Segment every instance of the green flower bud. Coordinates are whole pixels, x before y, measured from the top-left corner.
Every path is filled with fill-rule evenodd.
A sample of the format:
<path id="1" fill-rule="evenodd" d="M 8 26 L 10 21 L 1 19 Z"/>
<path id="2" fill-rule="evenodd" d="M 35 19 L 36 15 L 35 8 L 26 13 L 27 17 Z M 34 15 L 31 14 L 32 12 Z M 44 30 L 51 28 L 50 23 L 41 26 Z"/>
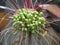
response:
<path id="1" fill-rule="evenodd" d="M 41 18 L 43 16 L 43 12 L 40 12 L 39 15 Z"/>

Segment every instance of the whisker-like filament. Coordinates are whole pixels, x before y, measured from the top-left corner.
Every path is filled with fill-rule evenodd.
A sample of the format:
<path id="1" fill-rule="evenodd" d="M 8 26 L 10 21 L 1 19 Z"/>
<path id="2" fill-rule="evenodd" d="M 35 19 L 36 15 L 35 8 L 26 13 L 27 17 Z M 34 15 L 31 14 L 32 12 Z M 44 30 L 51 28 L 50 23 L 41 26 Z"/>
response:
<path id="1" fill-rule="evenodd" d="M 35 36 L 33 34 L 33 39 L 37 42 L 34 44 L 39 45 L 41 45 L 37 43 L 39 42 L 37 41 Z"/>
<path id="2" fill-rule="evenodd" d="M 43 38 L 44 38 L 48 45 L 50 45 L 50 43 L 48 39 L 44 36 Z"/>
<path id="3" fill-rule="evenodd" d="M 12 28 L 8 28 L 8 29 L 4 30 L 1 33 L 4 38 L 5 43 L 2 43 L 7 45 L 7 43 L 6 42 L 10 41 L 8 39 L 11 36 L 11 33 L 13 33 L 14 31 Z M 8 33 L 9 35 L 7 35 Z M 8 30 L 8 29 L 10 29 Z M 9 33 L 10 33 L 10 34 Z M 7 36 L 7 37 L 6 37 Z"/>
<path id="4" fill-rule="evenodd" d="M 7 6 L 12 7 L 10 6 L 14 7 L 13 6 L 10 2 L 9 0 L 4 0 L 4 3 L 6 1 Z M 9 3 L 9 4 L 8 5 L 8 3 Z"/>
<path id="5" fill-rule="evenodd" d="M 38 35 L 39 35 L 43 37 L 48 45 L 49 45 L 49 42 L 46 37 L 45 39 L 46 34 L 44 37 L 43 34 L 40 32 L 39 34 L 37 31 Z"/>
<path id="6" fill-rule="evenodd" d="M 11 4 L 9 0 L 6 0 L 7 5 L 10 7 L 15 9 L 14 5 L 12 3 Z M 9 4 L 8 5 L 8 3 L 9 3 Z"/>
<path id="7" fill-rule="evenodd" d="M 46 35 L 50 37 L 48 38 L 50 38 L 58 45 L 59 45 L 59 42 L 54 38 L 48 34 Z"/>
<path id="8" fill-rule="evenodd" d="M 26 0 L 24 0 L 24 9 L 27 9 Z"/>
<path id="9" fill-rule="evenodd" d="M 50 33 L 48 34 L 53 37 L 55 37 L 59 42 L 60 40 L 60 39 L 54 31 L 54 34 Z"/>
<path id="10" fill-rule="evenodd" d="M 19 0 L 19 4 L 20 8 L 24 8 L 25 3 L 24 0 Z"/>
<path id="11" fill-rule="evenodd" d="M 11 11 L 15 11 L 15 10 L 4 6 L 0 6 L 1 9 L 10 10 Z"/>
<path id="12" fill-rule="evenodd" d="M 20 37 L 19 35 L 19 45 L 22 45 L 22 43 L 24 36 L 22 32 Z"/>
<path id="13" fill-rule="evenodd" d="M 26 7 L 28 8 L 32 8 L 32 0 L 26 0 Z"/>
<path id="14" fill-rule="evenodd" d="M 50 37 L 48 38 L 52 38 L 50 39 L 54 40 L 54 42 L 58 45 L 59 45 L 58 41 L 54 38 L 55 37 L 59 40 L 58 36 L 54 35 L 55 36 L 54 37 L 50 35 L 49 32 L 52 33 L 50 30 L 47 35 Z M 45 30 L 49 30 L 47 29 L 45 28 Z"/>
<path id="15" fill-rule="evenodd" d="M 51 33 L 53 32 L 49 31 L 47 35 L 49 36 L 52 40 L 54 40 L 54 42 L 56 42 L 57 45 L 59 45 L 58 40 L 60 41 L 59 38 L 57 35 L 52 35 Z M 48 30 L 45 27 L 44 30 Z M 56 37 L 57 39 L 54 38 Z M 50 32 L 50 33 L 49 33 Z M 58 39 L 58 40 L 57 40 Z"/>
<path id="16" fill-rule="evenodd" d="M 19 6 L 12 0 L 10 0 L 10 3 L 13 4 L 16 9 L 19 9 Z"/>
<path id="17" fill-rule="evenodd" d="M 38 3 L 37 2 L 37 0 L 35 0 L 35 3 L 34 4 Z"/>
<path id="18" fill-rule="evenodd" d="M 44 28 L 44 30 L 48 30 L 48 33 L 50 36 L 57 38 L 57 40 L 59 40 L 60 41 L 59 37 L 57 36 L 56 32 L 54 31 L 51 32 L 51 30 L 48 30 L 47 28 Z M 52 33 L 52 32 L 54 32 Z M 53 34 L 53 33 L 55 33 Z"/>
<path id="19" fill-rule="evenodd" d="M 18 0 L 16 0 L 16 3 L 18 3 Z"/>
<path id="20" fill-rule="evenodd" d="M 47 20 L 47 23 L 50 23 L 59 22 L 60 20 L 56 20 L 49 22 Z"/>
<path id="21" fill-rule="evenodd" d="M 11 12 L 8 13 L 4 16 L 1 18 L 0 25 L 2 22 Z"/>
<path id="22" fill-rule="evenodd" d="M 32 7 L 30 8 L 35 9 L 33 8 L 34 4 L 33 6 L 33 0 L 31 0 L 31 3 Z"/>
<path id="23" fill-rule="evenodd" d="M 60 27 L 59 25 L 55 23 L 50 23 L 55 25 L 59 27 Z"/>

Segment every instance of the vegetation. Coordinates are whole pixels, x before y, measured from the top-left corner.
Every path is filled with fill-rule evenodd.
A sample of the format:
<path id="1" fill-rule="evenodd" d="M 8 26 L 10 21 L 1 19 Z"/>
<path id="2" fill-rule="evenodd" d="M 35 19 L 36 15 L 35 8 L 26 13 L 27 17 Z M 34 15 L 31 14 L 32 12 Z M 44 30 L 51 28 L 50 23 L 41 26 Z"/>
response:
<path id="1" fill-rule="evenodd" d="M 23 4 L 22 7 L 24 7 L 24 9 L 20 9 L 20 5 L 18 5 L 16 3 L 18 0 L 15 3 L 13 0 L 6 0 L 7 2 L 11 4 L 8 4 L 10 7 L 14 7 L 16 10 L 13 9 L 13 10 L 11 8 L 7 8 L 6 7 L 4 8 L 1 6 L 1 8 L 5 9 L 6 8 L 7 10 L 13 11 L 13 12 L 9 12 L 9 13 L 8 12 L 6 16 L 3 16 L 6 17 L 7 15 L 10 15 L 11 13 L 15 15 L 13 16 L 13 26 L 6 29 L 5 29 L 1 32 L 1 36 L 4 36 L 2 37 L 2 43 L 3 45 L 59 45 L 59 41 L 60 41 L 59 37 L 57 36 L 56 32 L 53 29 L 51 29 L 50 23 L 56 22 L 55 21 L 52 21 L 52 22 L 48 22 L 47 19 L 43 17 L 43 12 L 40 12 L 39 13 L 37 11 L 33 10 L 34 8 L 33 8 L 33 3 L 32 2 L 29 3 L 29 4 L 27 3 L 28 2 L 28 0 L 24 3 L 24 1 L 23 0 L 20 0 L 21 2 L 23 2 L 22 4 Z M 29 10 L 31 5 L 30 5 L 30 3 L 32 3 L 32 10 L 31 11 Z M 28 4 L 27 6 L 24 4 L 27 3 Z M 49 27 L 47 26 L 48 23 Z M 34 5 L 36 1 L 34 2 Z M 13 5 L 13 6 L 10 6 L 10 5 Z M 29 0 L 30 2 L 31 0 Z M 5 19 L 5 18 L 2 18 Z M 17 11 L 17 10 L 19 10 Z M 5 0 L 4 1 L 5 1 Z M 33 10 L 33 11 L 32 11 Z M 10 18 L 10 17 L 9 18 Z"/>
<path id="2" fill-rule="evenodd" d="M 13 22 L 14 27 L 16 30 L 21 31 L 28 33 L 28 32 L 35 33 L 39 33 L 40 28 L 45 26 L 45 22 L 46 24 L 45 19 L 43 16 L 43 12 L 38 13 L 37 11 L 33 11 L 33 13 L 31 10 L 31 12 L 24 9 L 19 9 L 18 11 L 20 12 L 18 13 L 14 16 L 14 24 Z"/>

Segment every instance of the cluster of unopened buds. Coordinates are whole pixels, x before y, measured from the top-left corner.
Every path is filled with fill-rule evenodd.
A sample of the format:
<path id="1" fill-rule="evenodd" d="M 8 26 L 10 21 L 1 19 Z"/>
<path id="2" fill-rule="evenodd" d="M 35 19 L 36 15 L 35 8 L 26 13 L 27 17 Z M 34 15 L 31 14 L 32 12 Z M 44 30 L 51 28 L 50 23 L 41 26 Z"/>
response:
<path id="1" fill-rule="evenodd" d="M 38 13 L 37 11 L 29 11 L 25 9 L 19 9 L 17 14 L 15 15 L 14 16 L 14 21 L 13 26 L 14 26 L 16 30 L 20 31 L 24 31 L 29 32 L 29 31 L 33 33 L 35 33 L 35 32 L 40 30 L 41 27 L 45 26 L 46 22 L 45 23 L 45 18 L 43 16 L 43 12 Z"/>

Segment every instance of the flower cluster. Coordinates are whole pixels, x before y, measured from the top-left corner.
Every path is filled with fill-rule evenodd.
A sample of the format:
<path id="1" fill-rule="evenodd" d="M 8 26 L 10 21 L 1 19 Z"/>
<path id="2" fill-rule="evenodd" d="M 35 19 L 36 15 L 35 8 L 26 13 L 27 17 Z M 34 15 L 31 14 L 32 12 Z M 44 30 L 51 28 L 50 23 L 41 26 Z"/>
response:
<path id="1" fill-rule="evenodd" d="M 46 24 L 45 19 L 43 16 L 43 12 L 38 13 L 37 11 L 29 11 L 25 9 L 19 9 L 17 14 L 15 15 L 14 16 L 14 21 L 13 26 L 14 26 L 16 30 L 21 31 L 23 31 L 35 33 L 35 32 L 40 30 L 41 27 L 45 26 L 45 22 Z"/>

